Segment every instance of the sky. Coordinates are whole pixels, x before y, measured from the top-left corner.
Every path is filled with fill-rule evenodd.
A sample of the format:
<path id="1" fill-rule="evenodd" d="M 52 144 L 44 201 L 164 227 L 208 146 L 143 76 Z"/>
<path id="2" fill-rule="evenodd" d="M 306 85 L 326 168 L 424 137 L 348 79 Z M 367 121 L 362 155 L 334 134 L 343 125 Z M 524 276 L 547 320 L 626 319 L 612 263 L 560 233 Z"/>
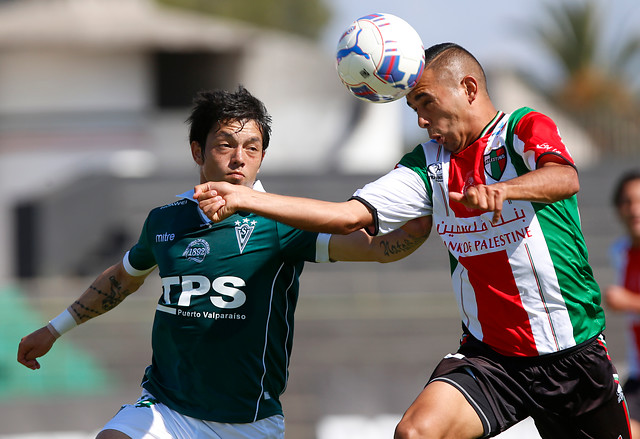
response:
<path id="1" fill-rule="evenodd" d="M 584 0 L 450 0 L 444 1 L 422 0 L 398 0 L 392 1 L 372 0 L 325 0 L 333 11 L 333 17 L 324 34 L 323 45 L 333 51 L 341 34 L 354 19 L 375 12 L 387 12 L 401 17 L 415 28 L 421 36 L 425 47 L 438 43 L 450 41 L 458 43 L 472 52 L 487 69 L 502 67 L 517 67 L 530 72 L 542 82 L 554 82 L 561 74 L 546 51 L 532 42 L 532 38 L 523 31 L 530 21 L 540 22 L 544 14 L 544 5 L 553 2 L 578 3 Z M 621 33 L 640 33 L 640 2 L 636 0 L 595 0 L 600 7 L 602 19 L 609 30 L 608 38 L 612 39 Z"/>
<path id="2" fill-rule="evenodd" d="M 545 16 L 545 5 L 552 3 L 581 3 L 586 0 L 448 0 L 444 1 L 422 0 L 325 0 L 334 14 L 323 35 L 322 44 L 330 53 L 334 53 L 338 40 L 345 29 L 357 18 L 376 12 L 387 12 L 402 18 L 414 27 L 421 36 L 425 48 L 434 44 L 451 41 L 460 44 L 476 56 L 488 73 L 495 69 L 513 69 L 526 73 L 541 85 L 552 86 L 562 78 L 562 71 L 541 45 L 537 44 L 531 35 L 524 31 L 532 23 L 541 23 Z M 640 0 L 595 0 L 600 12 L 606 34 L 602 44 L 606 47 L 621 35 L 640 35 Z M 406 134 L 417 136 L 424 134 L 416 127 L 414 114 L 404 104 L 392 103 L 403 107 Z M 636 81 L 636 86 L 640 85 L 640 81 Z"/>

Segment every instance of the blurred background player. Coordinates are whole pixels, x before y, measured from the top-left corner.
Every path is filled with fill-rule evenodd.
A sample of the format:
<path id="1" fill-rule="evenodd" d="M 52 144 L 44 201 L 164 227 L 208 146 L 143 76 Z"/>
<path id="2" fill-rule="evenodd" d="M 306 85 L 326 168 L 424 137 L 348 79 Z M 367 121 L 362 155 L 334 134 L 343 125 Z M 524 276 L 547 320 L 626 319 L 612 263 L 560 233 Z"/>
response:
<path id="1" fill-rule="evenodd" d="M 605 301 L 608 306 L 615 310 L 628 312 L 627 334 L 628 346 L 628 378 L 623 388 L 625 396 L 629 409 L 631 427 L 633 437 L 640 437 L 640 169 L 628 172 L 621 177 L 616 186 L 613 196 L 613 202 L 618 216 L 626 231 L 626 235 L 615 242 L 611 248 L 611 259 L 616 272 L 616 282 L 605 289 L 604 294 Z"/>
<path id="2" fill-rule="evenodd" d="M 286 386 L 293 339 L 294 313 L 298 297 L 299 278 L 305 261 L 326 262 L 330 260 L 373 260 L 388 262 L 409 255 L 425 240 L 431 227 L 430 219 L 413 222 L 413 235 L 401 230 L 393 236 L 371 239 L 363 230 L 347 236 L 333 236 L 301 231 L 277 222 L 248 213 L 236 213 L 223 222 L 213 225 L 200 210 L 191 189 L 172 203 L 152 210 L 147 217 L 138 242 L 125 255 L 122 261 L 105 270 L 77 300 L 47 325 L 23 338 L 18 347 L 18 362 L 32 369 L 41 368 L 37 358 L 48 353 L 57 338 L 77 325 L 111 310 L 141 286 L 147 276 L 157 267 L 162 281 L 162 293 L 157 304 L 152 333 L 152 363 L 144 373 L 141 398 L 135 403 L 123 406 L 98 435 L 98 439 L 141 438 L 284 438 L 284 421 L 280 397 Z M 199 182 L 222 181 L 262 191 L 262 186 L 256 178 L 270 140 L 271 120 L 263 104 L 242 87 L 233 93 L 220 90 L 199 93 L 189 119 L 191 155 L 199 170 Z M 386 244 L 392 244 L 396 251 L 388 254 Z"/>

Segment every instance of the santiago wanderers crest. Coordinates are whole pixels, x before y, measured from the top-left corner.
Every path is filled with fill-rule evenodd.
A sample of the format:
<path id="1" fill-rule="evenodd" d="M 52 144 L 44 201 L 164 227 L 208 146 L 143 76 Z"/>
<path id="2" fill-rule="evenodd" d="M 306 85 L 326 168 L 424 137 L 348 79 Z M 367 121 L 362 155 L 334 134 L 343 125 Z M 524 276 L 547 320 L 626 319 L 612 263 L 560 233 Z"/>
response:
<path id="1" fill-rule="evenodd" d="M 244 218 L 241 223 L 239 220 L 235 222 L 235 231 L 239 248 L 240 253 L 242 253 L 256 225 L 257 221 L 253 220 L 249 220 L 248 218 Z"/>

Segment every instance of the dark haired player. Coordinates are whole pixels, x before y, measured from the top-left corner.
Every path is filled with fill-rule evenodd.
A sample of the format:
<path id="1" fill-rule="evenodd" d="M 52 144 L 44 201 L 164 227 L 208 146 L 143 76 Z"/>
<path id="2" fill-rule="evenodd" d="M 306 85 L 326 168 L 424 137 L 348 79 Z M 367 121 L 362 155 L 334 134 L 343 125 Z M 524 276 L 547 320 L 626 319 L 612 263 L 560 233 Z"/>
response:
<path id="1" fill-rule="evenodd" d="M 46 326 L 23 338 L 19 346 L 18 361 L 33 370 L 40 367 L 37 358 L 47 353 L 58 337 L 75 326 L 110 310 L 139 288 L 151 271 L 157 267 L 162 281 L 162 292 L 157 304 L 152 333 L 153 360 L 144 373 L 141 397 L 136 403 L 124 406 L 98 435 L 98 439 L 145 438 L 280 439 L 284 438 L 284 420 L 280 397 L 286 386 L 289 362 L 293 341 L 294 313 L 298 297 L 299 279 L 305 261 L 325 262 L 331 260 L 372 260 L 388 262 L 408 255 L 425 240 L 431 225 L 430 219 L 413 222 L 411 233 L 400 230 L 393 236 L 371 239 L 363 230 L 347 236 L 335 236 L 301 231 L 255 214 L 239 212 L 214 225 L 200 210 L 191 190 L 179 196 L 177 201 L 149 212 L 138 241 L 121 261 L 101 274 L 79 299 Z M 200 182 L 222 181 L 260 191 L 262 187 L 256 178 L 270 140 L 271 120 L 263 104 L 241 86 L 235 93 L 218 90 L 198 94 L 189 121 L 191 154 L 200 171 Z M 389 254 L 384 252 L 393 243 L 399 251 Z"/>
<path id="2" fill-rule="evenodd" d="M 217 221 L 238 210 L 254 212 L 303 229 L 344 234 L 365 227 L 373 234 L 386 233 L 417 217 L 429 215 L 450 256 L 452 282 L 463 327 L 462 342 L 457 352 L 443 358 L 422 392 L 406 412 L 396 430 L 395 438 L 474 438 L 494 436 L 531 415 L 543 439 L 567 438 L 630 439 L 624 396 L 601 334 L 605 327 L 600 291 L 590 268 L 575 195 L 579 189 L 578 173 L 553 120 L 526 107 L 509 114 L 496 110 L 488 94 L 485 75 L 481 65 L 466 49 L 449 42 L 426 49 L 426 65 L 421 79 L 405 99 L 416 113 L 418 125 L 428 131 L 430 139 L 403 157 L 395 169 L 356 192 L 350 201 L 335 203 L 258 193 L 247 188 L 210 182 L 195 188 L 201 207 L 209 217 Z"/>

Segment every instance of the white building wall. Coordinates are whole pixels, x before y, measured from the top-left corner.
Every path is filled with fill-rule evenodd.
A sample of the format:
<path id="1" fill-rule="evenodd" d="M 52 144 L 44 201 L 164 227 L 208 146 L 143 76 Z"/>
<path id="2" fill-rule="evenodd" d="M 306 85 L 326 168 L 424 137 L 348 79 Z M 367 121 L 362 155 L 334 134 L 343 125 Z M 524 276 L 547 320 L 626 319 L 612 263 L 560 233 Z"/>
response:
<path id="1" fill-rule="evenodd" d="M 41 113 L 63 111 L 116 111 L 120 110 L 137 111 L 149 108 L 152 96 L 151 91 L 152 84 L 150 80 L 151 67 L 148 59 L 139 52 L 108 52 L 102 51 L 50 49 L 48 50 L 0 51 L 0 113 L 23 113 L 34 112 Z"/>

